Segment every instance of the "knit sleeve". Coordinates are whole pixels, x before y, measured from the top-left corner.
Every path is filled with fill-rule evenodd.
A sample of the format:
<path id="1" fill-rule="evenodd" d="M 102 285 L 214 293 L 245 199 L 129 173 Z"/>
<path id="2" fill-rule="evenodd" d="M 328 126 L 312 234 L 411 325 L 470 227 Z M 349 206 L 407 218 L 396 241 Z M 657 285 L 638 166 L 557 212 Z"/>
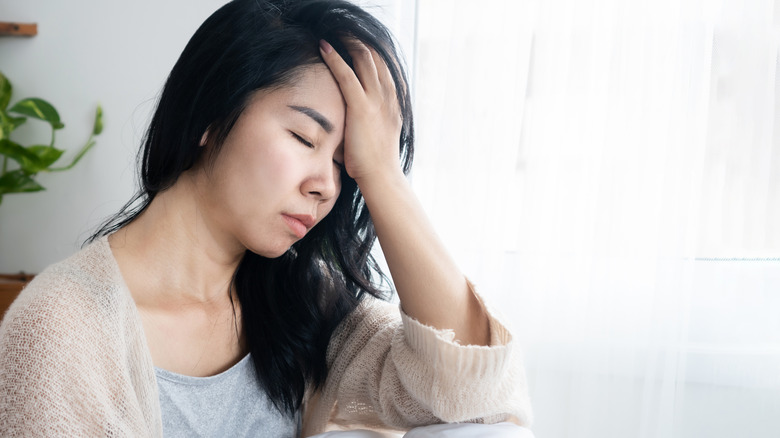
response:
<path id="1" fill-rule="evenodd" d="M 388 427 L 401 429 L 442 422 L 497 422 L 512 417 L 524 425 L 530 425 L 531 415 L 525 376 L 517 345 L 509 331 L 490 310 L 486 309 L 490 319 L 491 346 L 464 346 L 456 342 L 452 331 L 440 330 L 424 325 L 395 307 L 372 299 L 359 307 L 342 325 L 334 335 L 329 351 L 331 363 L 329 382 L 322 394 L 323 399 L 334 398 L 336 402 L 329 421 L 343 425 L 363 424 L 372 427 Z"/>
<path id="2" fill-rule="evenodd" d="M 127 364 L 134 363 L 132 342 L 125 335 L 126 324 L 122 324 L 123 314 L 117 310 L 117 300 L 111 297 L 111 291 L 90 286 L 89 276 L 68 269 L 52 268 L 42 273 L 22 292 L 5 317 L 0 328 L 0 435 L 4 437 L 27 436 L 57 436 L 80 437 L 105 436 L 155 436 L 157 423 L 140 401 L 156 396 L 137 384 L 137 372 Z"/>
<path id="3" fill-rule="evenodd" d="M 25 436 L 32 433 L 41 436 L 85 436 L 98 434 L 103 430 L 91 420 L 96 418 L 89 413 L 96 408 L 89 390 L 89 367 L 86 363 L 92 355 L 82 350 L 79 336 L 69 336 L 69 327 L 65 327 L 55 311 L 44 303 L 34 302 L 26 306 L 18 304 L 6 315 L 0 334 L 0 426 L 3 436 Z"/>

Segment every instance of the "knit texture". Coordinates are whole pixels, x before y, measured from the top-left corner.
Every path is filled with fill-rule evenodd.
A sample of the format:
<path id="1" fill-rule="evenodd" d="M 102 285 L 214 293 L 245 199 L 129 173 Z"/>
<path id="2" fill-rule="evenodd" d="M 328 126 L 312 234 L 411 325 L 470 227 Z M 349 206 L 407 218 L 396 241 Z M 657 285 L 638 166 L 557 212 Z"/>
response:
<path id="1" fill-rule="evenodd" d="M 159 402 L 153 364 L 137 310 L 110 249 L 105 236 L 64 261 L 50 267 L 36 277 L 11 306 L 0 327 L 0 436 L 136 437 L 162 437 Z M 304 437 L 321 432 L 331 425 L 404 429 L 421 425 L 455 421 L 498 422 L 512 415 L 526 426 L 531 421 L 526 382 L 517 347 L 507 329 L 490 313 L 491 347 L 462 346 L 453 341 L 453 332 L 429 328 L 399 311 L 397 307 L 368 297 L 335 331 L 328 349 L 329 375 L 323 387 L 309 392 L 304 403 Z"/>
<path id="2" fill-rule="evenodd" d="M 46 269 L 22 292 L 6 314 L 0 327 L 0 436 L 134 437 L 161 436 L 160 412 L 152 361 L 135 305 L 123 282 L 107 241 L 103 239 L 64 261 Z"/>

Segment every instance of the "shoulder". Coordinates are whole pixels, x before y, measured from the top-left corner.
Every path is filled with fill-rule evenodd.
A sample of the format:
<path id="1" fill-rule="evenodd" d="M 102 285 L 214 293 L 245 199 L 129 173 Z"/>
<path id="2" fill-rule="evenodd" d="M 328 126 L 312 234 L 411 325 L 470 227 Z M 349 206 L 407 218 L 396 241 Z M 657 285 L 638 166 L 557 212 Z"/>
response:
<path id="1" fill-rule="evenodd" d="M 127 293 L 107 242 L 104 238 L 92 243 L 67 259 L 48 267 L 25 288 L 9 309 L 0 326 L 0 346 L 6 354 L 9 348 L 22 347 L 33 340 L 39 343 L 54 340 L 58 343 L 69 342 L 77 344 L 86 342 L 90 337 L 105 336 L 105 330 L 115 331 L 115 326 L 127 317 L 128 311 L 132 309 L 132 300 Z"/>
<path id="2" fill-rule="evenodd" d="M 104 315 L 115 309 L 126 297 L 120 274 L 105 238 L 101 238 L 64 260 L 50 266 L 38 275 L 34 279 L 21 293 L 10 309 L 4 321 L 12 321 L 21 316 L 41 315 L 50 318 L 65 314 L 70 318 L 91 317 Z"/>
<path id="3" fill-rule="evenodd" d="M 0 326 L 0 422 L 6 430 L 23 435 L 30 430 L 46 431 L 41 435 L 62 436 L 99 436 L 112 435 L 110 428 L 128 428 L 134 433 L 118 433 L 122 436 L 141 436 L 140 430 L 151 429 L 158 425 L 159 414 L 155 414 L 156 393 L 152 363 L 145 346 L 140 320 L 105 239 L 100 239 L 67 259 L 46 269 L 33 280 L 9 309 Z M 151 422 L 144 426 L 145 419 Z"/>
<path id="4" fill-rule="evenodd" d="M 9 309 L 0 326 L 0 392 L 15 388 L 30 390 L 50 391 L 56 377 L 72 379 L 73 385 L 87 374 L 112 366 L 119 358 L 128 356 L 123 351 L 131 344 L 138 326 L 129 294 L 122 292 L 123 284 L 105 238 L 91 244 L 67 259 L 48 267 L 25 288 Z"/>

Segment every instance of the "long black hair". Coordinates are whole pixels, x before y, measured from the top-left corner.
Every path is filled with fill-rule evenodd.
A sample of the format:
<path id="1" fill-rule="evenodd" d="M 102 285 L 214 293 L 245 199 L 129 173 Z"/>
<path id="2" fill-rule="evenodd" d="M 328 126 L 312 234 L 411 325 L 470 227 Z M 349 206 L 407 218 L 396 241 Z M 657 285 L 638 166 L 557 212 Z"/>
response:
<path id="1" fill-rule="evenodd" d="M 347 36 L 355 38 L 376 50 L 388 66 L 395 83 L 403 121 L 399 142 L 399 152 L 404 173 L 409 171 L 413 154 L 413 124 L 408 81 L 392 37 L 386 27 L 368 13 L 357 6 L 343 0 L 233 0 L 212 14 L 193 35 L 168 77 L 144 140 L 140 166 L 140 189 L 119 213 L 103 224 L 90 240 L 109 234 L 134 220 L 149 206 L 157 194 L 173 186 L 180 175 L 201 159 L 211 160 L 211 156 L 202 157 L 201 139 L 207 131 L 209 144 L 217 153 L 253 94 L 259 90 L 285 86 L 294 82 L 302 67 L 323 62 L 318 49 L 320 39 L 327 40 L 351 67 L 352 62 L 342 39 Z M 231 286 L 241 305 L 242 326 L 259 380 L 280 412 L 294 415 L 300 408 L 306 390 L 323 384 L 327 375 L 326 350 L 333 331 L 367 293 L 381 299 L 386 293 L 375 280 L 384 277 L 370 253 L 376 237 L 374 227 L 356 182 L 343 173 L 340 194 L 330 214 L 279 258 L 271 259 L 246 251 L 234 275 Z"/>

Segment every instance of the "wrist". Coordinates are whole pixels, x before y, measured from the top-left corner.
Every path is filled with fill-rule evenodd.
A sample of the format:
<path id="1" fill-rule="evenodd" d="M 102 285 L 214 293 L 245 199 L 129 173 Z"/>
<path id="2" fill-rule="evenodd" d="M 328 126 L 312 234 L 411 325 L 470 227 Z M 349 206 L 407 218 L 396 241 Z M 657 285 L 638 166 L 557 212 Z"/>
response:
<path id="1" fill-rule="evenodd" d="M 412 195 L 411 188 L 404 174 L 399 167 L 398 171 L 376 172 L 366 176 L 357 181 L 361 193 L 373 217 L 385 211 L 388 205 L 395 205 Z"/>
<path id="2" fill-rule="evenodd" d="M 398 168 L 376 170 L 369 172 L 359 177 L 354 178 L 358 185 L 361 191 L 365 196 L 367 192 L 371 192 L 377 189 L 384 190 L 390 187 L 396 187 L 408 184 L 408 182 L 405 175 L 399 166 Z"/>

